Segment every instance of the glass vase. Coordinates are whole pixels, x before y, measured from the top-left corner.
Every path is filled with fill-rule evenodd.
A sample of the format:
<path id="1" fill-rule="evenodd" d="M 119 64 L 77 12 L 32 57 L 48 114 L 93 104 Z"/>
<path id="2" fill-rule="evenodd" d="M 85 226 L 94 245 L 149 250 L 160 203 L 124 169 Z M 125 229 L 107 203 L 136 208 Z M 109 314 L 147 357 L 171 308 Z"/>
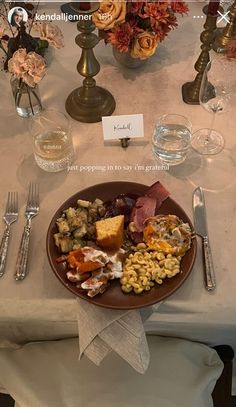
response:
<path id="1" fill-rule="evenodd" d="M 15 102 L 16 111 L 20 117 L 27 118 L 39 113 L 42 109 L 42 106 L 38 86 L 31 87 L 25 83 L 22 79 L 15 78 L 11 78 L 11 83 L 12 91 Z"/>
<path id="2" fill-rule="evenodd" d="M 113 55 L 117 62 L 121 65 L 131 69 L 136 68 L 138 68 L 144 65 L 145 65 L 148 60 L 148 58 L 146 59 L 133 58 L 128 51 L 128 53 L 123 53 L 119 51 L 116 47 L 113 47 Z"/>

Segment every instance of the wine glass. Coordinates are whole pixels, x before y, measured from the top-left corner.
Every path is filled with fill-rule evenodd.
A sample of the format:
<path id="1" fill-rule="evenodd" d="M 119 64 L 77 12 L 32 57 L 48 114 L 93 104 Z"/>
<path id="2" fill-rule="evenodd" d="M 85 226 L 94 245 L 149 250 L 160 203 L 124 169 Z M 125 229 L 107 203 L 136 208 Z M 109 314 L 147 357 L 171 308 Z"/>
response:
<path id="1" fill-rule="evenodd" d="M 211 155 L 218 154 L 224 147 L 224 139 L 221 133 L 214 129 L 216 114 L 222 114 L 226 109 L 230 98 L 231 90 L 231 86 L 233 78 L 233 60 L 223 57 L 222 57 L 211 60 L 207 65 L 203 75 L 199 96 L 200 104 L 202 107 L 212 114 L 212 118 L 210 128 L 204 128 L 197 131 L 193 134 L 192 147 L 199 153 L 205 155 Z"/>

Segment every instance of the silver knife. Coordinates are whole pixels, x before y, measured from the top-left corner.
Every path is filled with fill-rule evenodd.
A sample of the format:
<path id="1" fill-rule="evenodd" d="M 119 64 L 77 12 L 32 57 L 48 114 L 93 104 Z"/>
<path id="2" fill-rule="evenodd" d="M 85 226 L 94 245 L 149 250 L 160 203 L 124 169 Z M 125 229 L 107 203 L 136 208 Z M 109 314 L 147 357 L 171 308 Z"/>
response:
<path id="1" fill-rule="evenodd" d="M 213 291 L 216 287 L 216 283 L 213 263 L 211 250 L 209 240 L 207 227 L 206 212 L 204 194 L 202 187 L 198 187 L 194 190 L 193 197 L 193 207 L 195 230 L 196 234 L 202 238 L 202 245 L 204 261 L 205 284 L 207 291 Z"/>

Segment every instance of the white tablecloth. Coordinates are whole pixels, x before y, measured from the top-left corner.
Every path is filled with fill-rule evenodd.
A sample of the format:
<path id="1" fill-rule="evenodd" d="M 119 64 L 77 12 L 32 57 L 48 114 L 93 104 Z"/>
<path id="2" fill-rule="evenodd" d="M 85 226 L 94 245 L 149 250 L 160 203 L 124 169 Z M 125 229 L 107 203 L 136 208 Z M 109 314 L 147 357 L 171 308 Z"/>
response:
<path id="1" fill-rule="evenodd" d="M 101 42 L 95 50 L 102 69 L 96 78 L 98 83 L 111 91 L 117 102 L 115 114 L 144 113 L 145 140 L 133 141 L 127 151 L 112 143 L 104 146 L 101 123 L 85 124 L 73 121 L 73 135 L 77 153 L 75 162 L 81 170 L 52 174 L 41 171 L 34 162 L 31 141 L 28 131 L 28 121 L 17 117 L 14 109 L 8 74 L 1 72 L 0 79 L 1 96 L 0 113 L 0 149 L 1 153 L 0 170 L 1 174 L 0 189 L 0 215 L 4 212 L 7 190 L 19 190 L 20 214 L 18 222 L 12 228 L 13 233 L 5 276 L 0 281 L 0 342 L 2 346 L 8 341 L 17 343 L 32 340 L 70 337 L 78 335 L 75 311 L 75 298 L 56 279 L 48 264 L 45 246 L 47 228 L 51 218 L 58 206 L 71 195 L 86 187 L 97 183 L 114 180 L 141 182 L 150 185 L 159 179 L 171 192 L 171 196 L 192 216 L 192 192 L 197 185 L 204 186 L 208 213 L 208 220 L 218 289 L 210 294 L 204 289 L 202 260 L 200 245 L 193 272 L 181 288 L 161 305 L 157 312 L 153 314 L 146 323 L 147 332 L 186 338 L 211 344 L 230 344 L 236 351 L 236 274 L 235 270 L 236 254 L 234 245 L 236 222 L 235 212 L 236 180 L 236 146 L 235 139 L 236 125 L 232 115 L 235 104 L 223 115 L 216 118 L 216 126 L 224 135 L 226 142 L 225 150 L 217 156 L 209 158 L 202 157 L 192 152 L 184 164 L 166 171 L 157 171 L 150 168 L 156 164 L 152 154 L 150 142 L 155 122 L 160 115 L 167 113 L 177 113 L 187 116 L 193 124 L 194 130 L 209 125 L 211 117 L 201 106 L 193 106 L 183 103 L 181 95 L 181 85 L 195 77 L 193 66 L 199 53 L 199 37 L 204 19 L 195 19 L 193 15 L 201 15 L 202 4 L 191 3 L 189 16 L 181 19 L 181 25 L 160 45 L 156 54 L 144 67 L 136 70 L 121 69 L 113 58 L 111 48 Z M 65 101 L 69 93 L 81 83 L 81 77 L 77 74 L 76 65 L 79 59 L 80 51 L 73 41 L 77 33 L 76 24 L 60 22 L 65 35 L 65 48 L 49 53 L 47 74 L 39 86 L 44 107 L 65 111 Z M 19 242 L 24 222 L 24 207 L 30 180 L 39 180 L 41 196 L 40 214 L 33 222 L 31 253 L 29 261 L 29 274 L 23 282 L 15 282 L 13 276 Z M 103 166 L 101 170 L 87 171 L 84 166 Z M 113 171 L 106 169 L 107 165 L 118 166 Z M 127 164 L 132 167 L 130 171 L 124 168 Z M 55 2 L 54 10 L 59 11 Z M 4 226 L 2 222 L 1 233 Z"/>

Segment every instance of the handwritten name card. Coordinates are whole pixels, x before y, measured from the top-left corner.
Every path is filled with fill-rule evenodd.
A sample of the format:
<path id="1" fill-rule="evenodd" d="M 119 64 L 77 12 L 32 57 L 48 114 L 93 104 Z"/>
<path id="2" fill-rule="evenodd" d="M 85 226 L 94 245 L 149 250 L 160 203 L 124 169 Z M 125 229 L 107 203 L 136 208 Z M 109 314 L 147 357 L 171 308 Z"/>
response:
<path id="1" fill-rule="evenodd" d="M 135 114 L 133 115 L 126 115 L 108 116 L 102 118 L 102 123 L 104 140 L 111 140 L 125 138 L 140 138 L 144 137 L 143 114 Z"/>

